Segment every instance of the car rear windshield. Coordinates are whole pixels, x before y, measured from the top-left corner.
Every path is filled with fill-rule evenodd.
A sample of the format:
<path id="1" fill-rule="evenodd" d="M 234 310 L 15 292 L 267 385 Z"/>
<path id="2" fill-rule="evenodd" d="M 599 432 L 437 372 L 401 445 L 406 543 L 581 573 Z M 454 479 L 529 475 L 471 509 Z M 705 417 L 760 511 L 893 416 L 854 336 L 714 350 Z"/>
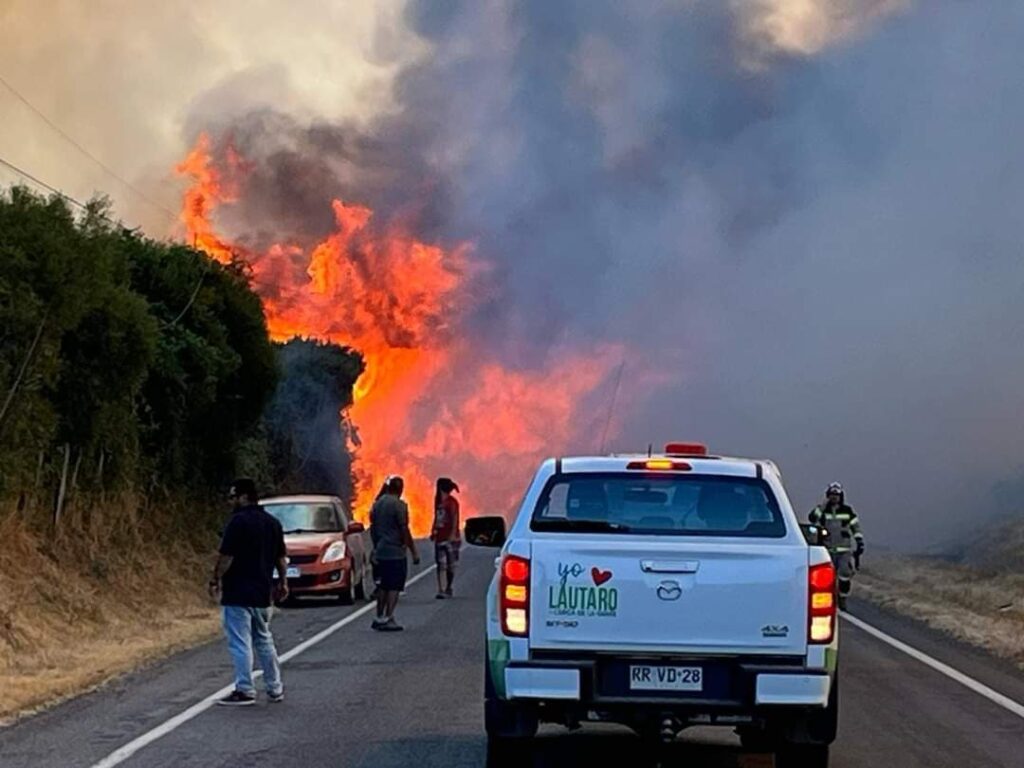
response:
<path id="1" fill-rule="evenodd" d="M 550 480 L 536 507 L 531 523 L 532 531 L 575 531 L 661 535 L 776 538 L 786 536 L 786 527 L 776 499 L 766 482 L 760 479 L 727 476 L 632 473 L 592 473 L 559 475 Z"/>
<path id="2" fill-rule="evenodd" d="M 263 504 L 264 509 L 280 522 L 285 533 L 324 532 L 337 532 L 342 530 L 337 511 L 333 505 L 324 503 L 292 503 L 290 504 Z"/>

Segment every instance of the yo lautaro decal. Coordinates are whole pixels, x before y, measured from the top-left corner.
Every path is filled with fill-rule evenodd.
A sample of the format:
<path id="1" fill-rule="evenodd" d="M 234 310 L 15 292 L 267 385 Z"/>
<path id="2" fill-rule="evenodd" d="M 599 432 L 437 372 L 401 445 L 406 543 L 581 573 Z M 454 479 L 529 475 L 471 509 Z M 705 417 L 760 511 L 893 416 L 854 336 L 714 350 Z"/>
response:
<path id="1" fill-rule="evenodd" d="M 588 617 L 613 617 L 617 615 L 618 597 L 617 587 L 611 585 L 614 575 L 612 571 L 595 566 L 588 569 L 579 563 L 559 563 L 558 568 L 559 583 L 549 586 L 549 614 L 557 616 Z"/>

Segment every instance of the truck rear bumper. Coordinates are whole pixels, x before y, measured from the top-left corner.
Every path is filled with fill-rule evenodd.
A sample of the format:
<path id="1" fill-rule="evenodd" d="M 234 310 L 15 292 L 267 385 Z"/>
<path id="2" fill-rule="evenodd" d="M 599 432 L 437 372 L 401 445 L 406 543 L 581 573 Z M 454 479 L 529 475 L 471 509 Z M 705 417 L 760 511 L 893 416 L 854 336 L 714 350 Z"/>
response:
<path id="1" fill-rule="evenodd" d="M 510 667 L 505 670 L 505 686 L 510 699 L 537 699 L 579 701 L 581 698 L 580 673 L 579 669 L 532 667 Z"/>
<path id="2" fill-rule="evenodd" d="M 829 675 L 794 665 L 791 660 L 731 659 L 707 659 L 665 660 L 661 663 L 690 664 L 702 667 L 707 684 L 698 692 L 675 693 L 658 691 L 632 691 L 622 671 L 635 660 L 619 658 L 615 659 L 561 660 L 535 660 L 528 662 L 512 662 L 505 670 L 505 694 L 508 699 L 576 703 L 586 706 L 666 706 L 673 709 L 718 710 L 736 712 L 750 712 L 756 709 L 782 707 L 822 708 L 828 705 L 832 681 Z"/>
<path id="3" fill-rule="evenodd" d="M 755 705 L 792 705 L 818 707 L 824 707 L 828 704 L 832 681 L 828 675 L 820 674 L 799 675 L 795 674 L 758 674 L 756 679 L 755 696 Z"/>

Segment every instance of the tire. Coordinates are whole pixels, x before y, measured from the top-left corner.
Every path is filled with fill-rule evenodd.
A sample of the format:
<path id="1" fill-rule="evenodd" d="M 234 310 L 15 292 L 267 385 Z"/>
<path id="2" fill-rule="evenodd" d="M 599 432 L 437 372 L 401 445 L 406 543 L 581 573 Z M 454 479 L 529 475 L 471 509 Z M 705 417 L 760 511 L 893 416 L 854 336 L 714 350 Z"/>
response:
<path id="1" fill-rule="evenodd" d="M 779 742 L 777 735 L 767 729 L 757 728 L 741 728 L 736 730 L 743 749 L 747 751 L 756 753 L 771 752 L 775 752 Z"/>
<path id="2" fill-rule="evenodd" d="M 777 768 L 828 768 L 830 749 L 828 745 L 801 745 L 799 746 L 789 746 L 778 752 L 777 757 Z"/>
<path id="3" fill-rule="evenodd" d="M 366 570 L 364 566 L 360 571 L 360 578 L 359 582 L 356 586 L 355 584 L 354 593 L 355 598 L 361 601 L 365 601 L 367 599 L 367 595 L 365 587 L 366 583 Z"/>
<path id="4" fill-rule="evenodd" d="M 780 753 L 794 751 L 804 754 L 813 755 L 815 749 L 824 749 L 824 762 L 819 763 L 811 762 L 806 763 L 811 768 L 818 765 L 827 766 L 828 746 L 835 741 L 838 732 L 839 710 L 839 676 L 837 672 L 833 679 L 827 708 L 809 711 L 791 724 L 783 733 L 784 739 L 780 745 Z M 802 763 L 793 763 L 793 765 L 802 765 Z"/>
<path id="5" fill-rule="evenodd" d="M 539 729 L 539 717 L 535 710 L 526 706 L 513 704 L 498 698 L 496 689 L 491 678 L 489 661 L 485 651 L 484 660 L 485 692 L 485 729 L 488 740 L 488 754 L 495 752 L 499 753 L 506 748 L 512 751 L 534 737 Z"/>
<path id="6" fill-rule="evenodd" d="M 827 746 L 834 742 L 838 734 L 839 712 L 839 695 L 840 677 L 837 671 L 833 678 L 828 705 L 825 709 L 809 715 L 806 720 L 806 731 L 811 744 L 822 746 Z"/>
<path id="7" fill-rule="evenodd" d="M 490 699 L 485 702 L 485 727 L 489 745 L 520 744 L 536 736 L 539 726 L 539 718 L 535 712 L 525 706 L 512 704 L 498 699 Z"/>
<path id="8" fill-rule="evenodd" d="M 353 589 L 351 585 L 342 589 L 338 593 L 338 602 L 342 605 L 351 605 L 354 603 L 353 594 Z"/>

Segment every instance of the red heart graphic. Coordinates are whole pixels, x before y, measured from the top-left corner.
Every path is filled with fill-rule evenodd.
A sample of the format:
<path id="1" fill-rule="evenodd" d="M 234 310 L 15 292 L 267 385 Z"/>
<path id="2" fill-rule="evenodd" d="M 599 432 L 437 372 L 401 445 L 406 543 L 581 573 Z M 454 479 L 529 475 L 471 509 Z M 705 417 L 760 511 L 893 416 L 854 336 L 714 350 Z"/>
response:
<path id="1" fill-rule="evenodd" d="M 603 571 L 596 567 L 592 567 L 591 572 L 592 578 L 596 586 L 601 586 L 612 578 L 613 574 L 611 570 Z"/>

